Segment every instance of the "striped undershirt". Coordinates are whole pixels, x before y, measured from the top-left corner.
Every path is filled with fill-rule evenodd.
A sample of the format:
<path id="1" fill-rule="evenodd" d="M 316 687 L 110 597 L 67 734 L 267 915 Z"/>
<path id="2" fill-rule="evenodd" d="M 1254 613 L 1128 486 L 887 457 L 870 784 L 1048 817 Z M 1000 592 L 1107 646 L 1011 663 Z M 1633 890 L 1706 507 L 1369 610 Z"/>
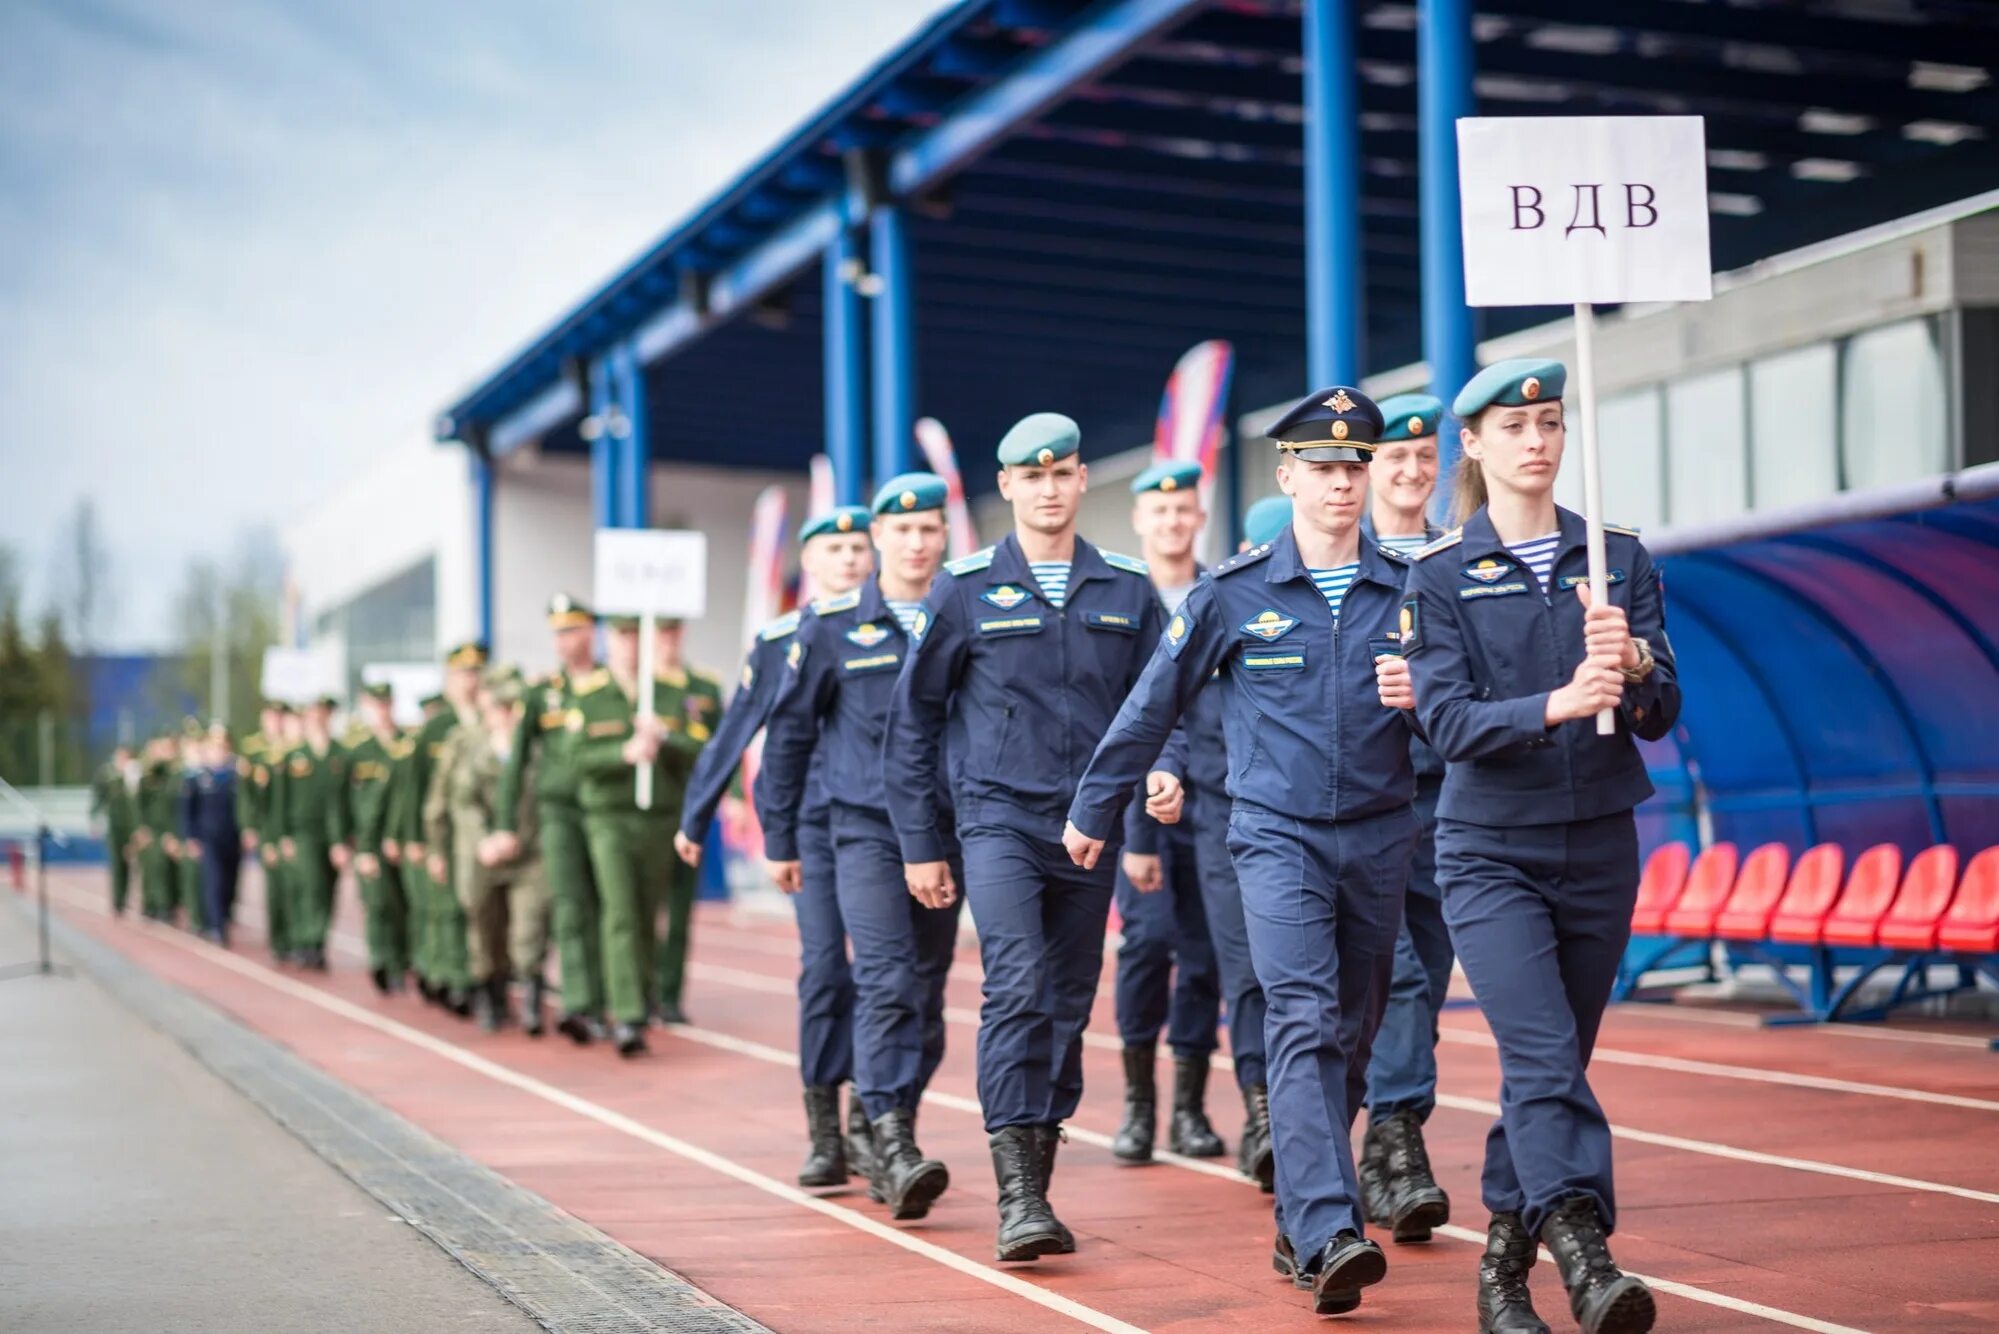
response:
<path id="1" fill-rule="evenodd" d="M 923 604 L 919 601 L 909 601 L 890 599 L 885 599 L 886 605 L 892 613 L 905 635 L 912 634 L 915 616 Z"/>
<path id="2" fill-rule="evenodd" d="M 1527 566 L 1537 576 L 1545 596 L 1549 588 L 1554 560 L 1561 541 L 1561 535 L 1558 531 L 1547 535 L 1507 545 L 1507 550 L 1521 563 Z"/>
<path id="3" fill-rule="evenodd" d="M 1041 590 L 1051 605 L 1060 610 L 1064 606 L 1071 567 L 1071 563 L 1066 561 L 1049 561 L 1045 562 L 1030 562 L 1030 568 Z"/>
<path id="4" fill-rule="evenodd" d="M 1391 551 L 1405 555 L 1411 554 L 1428 544 L 1431 538 L 1422 534 L 1414 535 L 1399 535 L 1381 536 L 1377 538 L 1378 544 Z"/>
<path id="5" fill-rule="evenodd" d="M 1344 596 L 1356 578 L 1359 567 L 1358 561 L 1328 568 L 1309 568 L 1308 573 L 1318 589 L 1325 598 L 1336 621 L 1339 616 Z"/>

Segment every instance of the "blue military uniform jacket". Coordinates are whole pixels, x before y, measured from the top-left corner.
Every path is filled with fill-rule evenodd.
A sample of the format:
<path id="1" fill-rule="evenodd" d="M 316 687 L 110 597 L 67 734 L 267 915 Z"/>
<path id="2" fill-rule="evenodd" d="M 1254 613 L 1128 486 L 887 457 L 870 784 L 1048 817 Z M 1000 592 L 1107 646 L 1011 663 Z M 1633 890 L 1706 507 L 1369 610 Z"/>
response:
<path id="1" fill-rule="evenodd" d="M 939 833 L 942 806 L 939 794 L 947 737 L 959 824 L 1002 823 L 1041 840 L 1058 843 L 1077 780 L 1161 636 L 1166 614 L 1141 562 L 1077 539 L 1063 608 L 1047 602 L 1013 534 L 994 547 L 947 564 L 933 584 L 917 623 L 915 640 L 896 684 L 889 723 L 884 776 L 889 809 L 907 862 L 935 861 L 945 856 Z"/>
<path id="2" fill-rule="evenodd" d="M 213 768 L 203 767 L 191 771 L 184 780 L 181 799 L 180 822 L 182 835 L 214 846 L 218 856 L 227 858 L 240 848 L 240 836 L 235 813 L 235 789 L 236 774 L 232 765 Z"/>
<path id="3" fill-rule="evenodd" d="M 1410 804 L 1415 789 L 1408 744 L 1413 725 L 1406 712 L 1380 704 L 1372 657 L 1396 626 L 1407 564 L 1363 538 L 1358 569 L 1337 621 L 1301 560 L 1289 527 L 1269 543 L 1232 557 L 1194 587 L 1102 743 L 1070 815 L 1085 834 L 1101 837 L 1121 795 L 1144 773 L 1176 722 L 1220 671 L 1230 797 L 1301 819 L 1333 822 L 1384 813 Z"/>
<path id="4" fill-rule="evenodd" d="M 1440 786 L 1445 770 L 1445 763 L 1441 755 L 1421 736 L 1412 736 L 1410 744 L 1412 761 L 1420 788 L 1433 793 Z M 1364 511 L 1360 522 L 1364 536 L 1371 541 L 1378 541 L 1370 512 Z M 1425 519 L 1425 531 L 1428 541 L 1434 541 L 1444 536 L 1444 531 Z"/>
<path id="5" fill-rule="evenodd" d="M 1630 734 L 1659 740 L 1679 716 L 1680 694 L 1664 623 L 1663 594 L 1653 561 L 1633 531 L 1606 528 L 1610 599 L 1626 610 L 1632 635 L 1649 641 L 1657 662 L 1647 681 L 1625 687 L 1617 735 L 1599 738 L 1592 719 L 1545 726 L 1546 697 L 1570 681 L 1583 656 L 1583 608 L 1574 588 L 1587 580 L 1585 520 L 1566 509 L 1559 510 L 1560 539 L 1546 596 L 1532 571 L 1510 555 L 1482 508 L 1458 531 L 1423 549 L 1414 559 L 1401 626 L 1422 722 L 1431 741 L 1449 762 L 1438 811 L 1443 818 L 1496 826 L 1565 823 L 1631 809 L 1654 791 Z"/>
<path id="6" fill-rule="evenodd" d="M 768 856 L 784 861 L 797 858 L 795 813 L 812 757 L 821 756 L 820 775 L 831 801 L 879 815 L 887 805 L 883 777 L 884 742 L 894 687 L 910 644 L 874 577 L 856 591 L 816 602 L 800 623 L 785 680 L 769 724 L 756 791 Z M 948 784 L 939 782 L 939 817 L 948 817 L 951 809 Z"/>
<path id="7" fill-rule="evenodd" d="M 787 656 L 801 621 L 801 613 L 794 610 L 761 629 L 746 658 L 738 688 L 715 727 L 713 738 L 701 751 L 690 774 L 678 829 L 697 840 L 704 838 L 745 750 L 757 732 L 766 725 L 783 685 Z M 823 819 L 828 802 L 815 765 L 807 783 L 801 816 L 807 819 Z"/>

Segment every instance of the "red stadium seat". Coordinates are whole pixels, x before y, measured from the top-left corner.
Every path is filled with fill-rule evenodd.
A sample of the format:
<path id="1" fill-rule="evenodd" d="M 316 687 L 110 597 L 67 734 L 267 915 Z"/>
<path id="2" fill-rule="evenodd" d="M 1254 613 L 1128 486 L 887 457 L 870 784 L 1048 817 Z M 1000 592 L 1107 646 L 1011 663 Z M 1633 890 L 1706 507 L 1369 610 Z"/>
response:
<path id="1" fill-rule="evenodd" d="M 1691 852 L 1685 843 L 1669 842 L 1657 848 L 1647 862 L 1642 874 L 1632 918 L 1633 934 L 1648 935 L 1660 933 L 1665 915 L 1678 900 L 1686 884 Z"/>
<path id="2" fill-rule="evenodd" d="M 1935 948 L 1938 926 L 1957 886 L 1958 859 L 1955 847 L 1940 845 L 1925 850 L 1912 860 L 1898 895 L 1878 926 L 1874 944 L 1900 950 L 1926 952 Z"/>
<path id="3" fill-rule="evenodd" d="M 1855 859 L 1843 894 L 1816 922 L 1809 922 L 1809 910 L 1788 919 L 1783 904 L 1773 919 L 1771 939 L 1800 943 L 1821 943 L 1829 945 L 1872 946 L 1880 923 L 1901 883 L 1902 859 L 1899 847 L 1882 843 L 1866 850 Z"/>
<path id="4" fill-rule="evenodd" d="M 1715 919 L 1734 887 L 1739 863 L 1738 849 L 1733 843 L 1721 842 L 1706 848 L 1695 858 L 1680 897 L 1663 919 L 1663 932 L 1669 935 L 1692 938 L 1706 938 L 1712 934 Z"/>
<path id="5" fill-rule="evenodd" d="M 1837 873 L 1829 877 L 1805 879 L 1796 872 L 1770 919 L 1768 938 L 1773 941 L 1809 944 L 1818 944 L 1824 919 L 1839 898 L 1845 883 Z M 1871 849 L 1853 864 L 1852 875 L 1858 875 L 1862 861 L 1872 857 L 1870 876 L 1880 879 L 1882 858 L 1876 854 L 1877 849 Z M 1897 852 L 1895 865 L 1887 868 L 1889 881 L 1893 882 L 1899 876 L 1899 856 Z M 1805 869 L 1801 858 L 1799 872 Z"/>
<path id="6" fill-rule="evenodd" d="M 1965 954 L 1990 954 L 1999 951 L 1999 846 L 1983 850 L 1970 860 L 1955 898 L 1939 923 L 1936 944 L 1943 949 Z"/>
<path id="7" fill-rule="evenodd" d="M 1717 916 L 1713 930 L 1718 938 L 1745 941 L 1762 941 L 1768 938 L 1771 920 L 1778 905 L 1792 886 L 1825 883 L 1831 887 L 1825 891 L 1827 900 L 1836 892 L 1845 861 L 1840 847 L 1823 843 L 1805 851 L 1792 869 L 1787 847 L 1772 843 L 1756 850 L 1744 864 L 1727 904 Z"/>

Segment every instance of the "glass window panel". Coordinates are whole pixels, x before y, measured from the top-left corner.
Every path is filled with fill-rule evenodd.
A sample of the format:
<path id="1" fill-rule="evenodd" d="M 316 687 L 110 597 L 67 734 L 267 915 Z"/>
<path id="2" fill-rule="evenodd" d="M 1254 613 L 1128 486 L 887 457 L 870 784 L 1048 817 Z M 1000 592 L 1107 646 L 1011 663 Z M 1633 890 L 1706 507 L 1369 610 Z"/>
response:
<path id="1" fill-rule="evenodd" d="M 1852 490 L 1931 476 L 1946 470 L 1949 458 L 1946 431 L 1946 387 L 1942 361 L 1929 320 L 1917 319 L 1859 333 L 1847 341 L 1843 355 L 1842 442 L 1845 484 Z"/>
<path id="2" fill-rule="evenodd" d="M 1828 341 L 1760 359 L 1750 365 L 1750 438 L 1752 481 L 1751 496 L 1757 509 L 1777 508 L 1824 498 L 1838 491 L 1837 349 Z"/>
<path id="3" fill-rule="evenodd" d="M 1605 398 L 1598 406 L 1604 476 L 1604 517 L 1608 522 L 1650 530 L 1665 523 L 1662 466 L 1663 443 L 1662 394 L 1657 385 Z M 1572 481 L 1579 501 L 1570 508 L 1581 510 L 1581 458 L 1579 450 L 1571 452 L 1563 467 L 1564 480 Z"/>
<path id="4" fill-rule="evenodd" d="M 1667 430 L 1668 520 L 1675 525 L 1711 522 L 1736 517 L 1747 510 L 1747 451 L 1743 368 L 1729 367 L 1676 382 L 1667 388 Z"/>

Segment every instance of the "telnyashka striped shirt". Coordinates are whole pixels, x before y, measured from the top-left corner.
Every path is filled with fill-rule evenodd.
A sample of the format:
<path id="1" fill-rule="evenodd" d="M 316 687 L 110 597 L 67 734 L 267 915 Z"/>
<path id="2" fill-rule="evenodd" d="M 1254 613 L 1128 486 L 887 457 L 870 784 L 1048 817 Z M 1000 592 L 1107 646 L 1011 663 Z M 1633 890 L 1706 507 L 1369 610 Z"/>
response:
<path id="1" fill-rule="evenodd" d="M 1308 573 L 1327 602 L 1335 620 L 1338 619 L 1345 594 L 1355 580 L 1359 567 L 1358 561 L 1328 568 L 1309 568 Z"/>
<path id="2" fill-rule="evenodd" d="M 912 633 L 915 616 L 922 605 L 920 601 L 908 601 L 885 599 L 886 605 L 891 611 L 905 635 Z"/>
<path id="3" fill-rule="evenodd" d="M 1558 531 L 1544 536 L 1508 545 L 1507 550 L 1537 576 L 1545 596 L 1549 589 L 1554 559 L 1561 542 L 1561 535 Z"/>
<path id="4" fill-rule="evenodd" d="M 1030 562 L 1030 569 L 1044 595 L 1055 608 L 1060 609 L 1064 606 L 1071 567 L 1071 563 L 1064 561 Z"/>
<path id="5" fill-rule="evenodd" d="M 1379 545 L 1398 554 L 1409 555 L 1427 545 L 1431 539 L 1424 534 L 1400 535 L 1381 536 L 1376 539 Z"/>

